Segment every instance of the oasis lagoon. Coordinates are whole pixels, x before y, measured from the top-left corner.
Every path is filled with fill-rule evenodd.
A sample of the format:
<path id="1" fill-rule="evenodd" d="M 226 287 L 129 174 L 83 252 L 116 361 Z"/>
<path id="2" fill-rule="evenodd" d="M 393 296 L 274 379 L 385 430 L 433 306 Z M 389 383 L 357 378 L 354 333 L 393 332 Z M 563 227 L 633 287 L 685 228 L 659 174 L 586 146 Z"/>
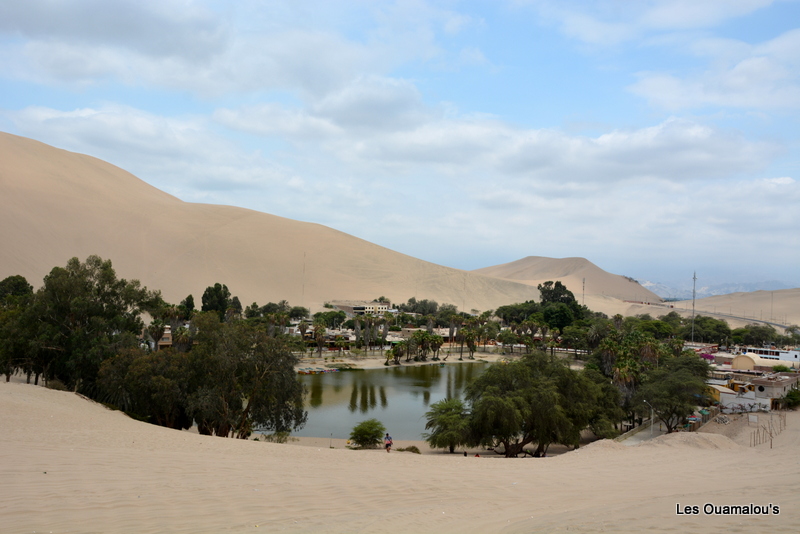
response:
<path id="1" fill-rule="evenodd" d="M 380 421 L 395 439 L 420 440 L 426 424 L 425 413 L 430 409 L 430 405 L 446 398 L 462 398 L 466 385 L 484 371 L 488 364 L 480 362 L 442 364 L 438 363 L 418 366 L 389 367 L 382 369 L 328 373 L 313 375 L 301 375 L 299 380 L 306 385 L 309 393 L 306 399 L 308 422 L 301 431 L 293 432 L 294 436 L 348 438 L 353 427 L 361 421 L 374 418 Z"/>

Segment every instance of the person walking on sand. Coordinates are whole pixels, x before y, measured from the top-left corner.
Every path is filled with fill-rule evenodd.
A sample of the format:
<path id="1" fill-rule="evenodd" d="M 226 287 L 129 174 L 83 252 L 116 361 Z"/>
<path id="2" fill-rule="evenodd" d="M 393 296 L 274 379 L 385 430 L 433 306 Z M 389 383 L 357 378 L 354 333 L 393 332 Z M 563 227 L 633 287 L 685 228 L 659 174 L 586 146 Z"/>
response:
<path id="1" fill-rule="evenodd" d="M 387 431 L 384 441 L 385 448 L 388 454 L 390 452 L 393 442 L 391 437 Z"/>

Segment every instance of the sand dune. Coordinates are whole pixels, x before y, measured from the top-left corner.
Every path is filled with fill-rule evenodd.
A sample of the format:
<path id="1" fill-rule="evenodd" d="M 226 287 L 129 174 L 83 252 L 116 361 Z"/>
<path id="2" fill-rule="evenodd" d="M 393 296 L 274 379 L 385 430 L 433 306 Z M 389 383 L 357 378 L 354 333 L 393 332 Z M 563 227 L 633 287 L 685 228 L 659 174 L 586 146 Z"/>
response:
<path id="1" fill-rule="evenodd" d="M 563 282 L 579 301 L 584 297 L 606 296 L 622 300 L 648 302 L 661 302 L 661 298 L 636 282 L 619 275 L 608 273 L 584 258 L 565 258 L 561 259 L 531 256 L 513 262 L 484 268 L 473 271 L 485 275 L 525 283 L 535 287 L 549 280 Z"/>
<path id="2" fill-rule="evenodd" d="M 561 280 L 573 293 L 580 302 L 584 302 L 590 309 L 603 312 L 610 316 L 618 313 L 624 316 L 630 316 L 647 313 L 656 318 L 674 310 L 684 316 L 691 316 L 692 301 L 662 302 L 660 297 L 638 284 L 624 277 L 606 272 L 584 258 L 566 258 L 560 259 L 532 256 L 510 263 L 479 269 L 473 272 L 537 286 L 548 280 Z M 773 323 L 780 331 L 780 325 L 800 324 L 800 288 L 794 289 L 729 294 L 699 299 L 695 302 L 695 313 L 726 320 L 733 329 L 751 323 Z"/>
<path id="3" fill-rule="evenodd" d="M 108 533 L 205 532 L 460 532 L 638 532 L 642 530 L 703 533 L 718 529 L 739 532 L 794 532 L 800 530 L 800 464 L 791 458 L 800 444 L 800 416 L 791 412 L 787 429 L 775 439 L 774 448 L 746 448 L 722 436 L 701 434 L 665 436 L 632 448 L 604 440 L 563 456 L 544 459 L 505 459 L 316 448 L 225 439 L 175 431 L 141 423 L 72 394 L 23 384 L 0 383 L 0 512 L 4 532 L 104 532 Z M 777 504 L 781 515 L 747 516 L 676 516 L 676 504 L 701 506 L 710 502 L 718 505 Z"/>
<path id="4" fill-rule="evenodd" d="M 21 273 L 37 288 L 51 267 L 64 265 L 73 255 L 83 259 L 93 253 L 112 260 L 120 277 L 140 279 L 147 287 L 160 289 L 168 300 L 175 303 L 192 293 L 198 304 L 204 288 L 217 282 L 225 283 L 244 304 L 284 300 L 316 310 L 330 300 L 368 300 L 382 295 L 401 303 L 413 296 L 457 305 L 461 310 L 482 310 L 538 298 L 537 284 L 550 280 L 561 280 L 587 307 L 610 315 L 648 313 L 658 317 L 671 309 L 632 302 L 659 303 L 657 295 L 622 276 L 611 274 L 582 258 L 557 259 L 529 257 L 510 263 L 467 272 L 421 261 L 323 226 L 234 207 L 186 203 L 151 186 L 126 171 L 92 157 L 57 149 L 36 141 L 0 132 L 0 278 Z M 698 301 L 698 310 L 720 313 L 724 309 L 741 319 L 724 317 L 735 327 L 768 316 L 786 324 L 800 324 L 800 289 L 712 297 Z M 674 306 L 684 315 L 691 313 L 691 304 L 679 303 Z"/>
<path id="5" fill-rule="evenodd" d="M 191 293 L 198 303 L 204 288 L 217 282 L 225 283 L 244 303 L 286 300 L 318 310 L 326 300 L 372 299 L 382 295 L 402 303 L 412 296 L 455 304 L 462 310 L 485 309 L 538 297 L 538 291 L 528 286 L 429 263 L 387 249 L 321 225 L 306 223 L 235 207 L 186 203 L 154 188 L 122 169 L 88 156 L 60 150 L 26 138 L 0 133 L 0 251 L 0 278 L 21 273 L 37 288 L 45 274 L 54 266 L 63 266 L 73 255 L 83 259 L 92 253 L 111 260 L 120 276 L 140 279 L 147 287 L 160 289 L 168 300 L 176 303 Z"/>

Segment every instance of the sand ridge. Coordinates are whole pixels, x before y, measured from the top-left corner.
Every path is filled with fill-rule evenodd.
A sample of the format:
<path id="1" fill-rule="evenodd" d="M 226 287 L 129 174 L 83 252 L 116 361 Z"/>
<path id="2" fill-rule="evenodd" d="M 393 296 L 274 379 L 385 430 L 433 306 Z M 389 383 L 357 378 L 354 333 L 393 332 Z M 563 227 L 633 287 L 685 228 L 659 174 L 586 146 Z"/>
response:
<path id="1" fill-rule="evenodd" d="M 800 431 L 800 418 L 794 412 L 775 449 L 721 448 L 679 443 L 683 439 L 719 441 L 716 437 L 664 437 L 669 447 L 653 444 L 628 447 L 601 441 L 572 453 L 545 459 L 491 459 L 445 455 L 422 455 L 305 447 L 218 438 L 170 430 L 135 421 L 75 395 L 25 384 L 1 383 L 0 392 L 0 479 L 0 511 L 4 532 L 258 532 L 262 531 L 311 532 L 532 532 L 663 531 L 704 532 L 718 528 L 740 531 L 798 531 L 800 520 L 795 509 L 800 502 L 800 465 L 793 455 Z M 782 506 L 780 516 L 676 517 L 675 503 L 700 504 L 711 501 L 726 504 L 772 501 Z"/>

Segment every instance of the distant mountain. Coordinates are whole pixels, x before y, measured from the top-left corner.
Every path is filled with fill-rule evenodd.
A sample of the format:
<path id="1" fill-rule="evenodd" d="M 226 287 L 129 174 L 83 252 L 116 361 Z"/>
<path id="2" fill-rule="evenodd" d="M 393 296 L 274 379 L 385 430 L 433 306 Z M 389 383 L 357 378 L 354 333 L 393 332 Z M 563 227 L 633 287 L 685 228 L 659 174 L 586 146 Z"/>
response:
<path id="1" fill-rule="evenodd" d="M 757 291 L 773 291 L 793 288 L 794 286 L 778 281 L 763 281 L 765 282 L 742 283 L 728 283 L 700 286 L 696 287 L 696 298 L 704 298 L 713 296 L 724 295 L 735 293 L 745 293 Z M 641 285 L 661 297 L 667 299 L 687 300 L 692 298 L 692 289 L 691 285 L 678 287 L 656 282 L 644 281 Z"/>

